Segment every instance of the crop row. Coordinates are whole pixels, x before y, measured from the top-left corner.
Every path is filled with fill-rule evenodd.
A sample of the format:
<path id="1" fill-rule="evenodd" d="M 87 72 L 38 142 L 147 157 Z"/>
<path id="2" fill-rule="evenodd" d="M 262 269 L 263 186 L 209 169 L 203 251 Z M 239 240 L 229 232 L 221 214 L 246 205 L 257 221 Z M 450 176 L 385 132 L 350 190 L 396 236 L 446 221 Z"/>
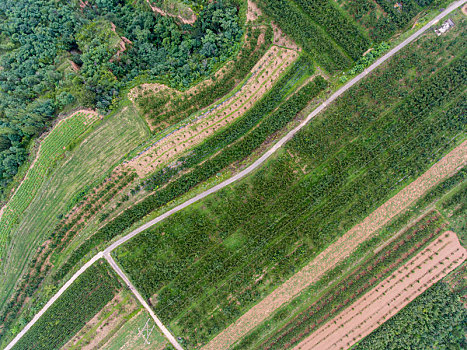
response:
<path id="1" fill-rule="evenodd" d="M 439 149 L 443 152 L 452 147 L 446 142 L 462 130 L 463 121 L 451 117 L 459 112 L 454 107 L 448 113 L 438 112 L 435 107 L 450 104 L 463 89 L 462 74 L 457 71 L 459 62 L 443 69 L 387 114 L 382 112 L 377 120 L 366 120 L 359 137 L 344 145 L 340 152 L 332 151 L 313 155 L 313 159 L 325 159 L 298 182 L 293 162 L 306 156 L 290 145 L 285 146 L 296 157 L 281 157 L 246 183 L 225 190 L 205 201 L 203 210 L 192 209 L 172 217 L 162 225 L 138 236 L 117 251 L 117 258 L 147 299 L 157 294 L 156 312 L 165 321 L 177 320 L 177 326 L 191 344 L 204 343 L 239 316 L 271 290 L 294 273 L 294 269 L 305 264 L 339 235 L 347 231 L 393 192 L 405 185 L 398 180 L 407 175 L 417 176 L 431 165 L 430 155 L 425 156 L 427 150 Z M 333 124 L 320 129 L 322 119 L 312 121 L 308 130 L 318 129 L 323 135 L 332 130 Z M 398 121 L 401 105 L 410 106 L 410 114 L 415 120 Z M 426 114 L 424 104 L 429 104 L 435 111 Z M 427 94 L 431 97 L 429 101 L 418 98 Z M 430 95 L 432 89 L 438 89 L 438 95 Z"/>
<path id="2" fill-rule="evenodd" d="M 319 26 L 292 1 L 288 0 L 258 0 L 257 3 L 260 8 L 279 25 L 284 32 L 291 36 L 314 60 L 322 65 L 327 71 L 331 72 L 342 69 L 347 68 L 352 64 L 352 60 L 338 47 L 324 29 Z"/>
<path id="3" fill-rule="evenodd" d="M 227 94 L 233 89 L 238 82 L 245 78 L 271 45 L 272 37 L 272 29 L 269 27 L 265 30 L 261 28 L 255 28 L 247 27 L 246 41 L 235 60 L 224 68 L 225 72 L 219 77 L 211 83 L 201 83 L 199 88 L 191 97 L 184 94 L 174 98 L 166 94 L 155 94 L 151 96 L 143 96 L 138 99 L 138 105 L 155 126 L 163 121 L 173 124 L 188 117 L 192 114 L 206 107 Z M 264 35 L 264 39 L 258 47 L 257 45 L 260 35 Z M 163 109 L 168 106 L 168 111 Z"/>
<path id="4" fill-rule="evenodd" d="M 60 348 L 94 316 L 98 312 L 112 299 L 121 287 L 114 275 L 108 269 L 107 264 L 97 262 L 87 269 L 57 300 L 42 316 L 16 344 L 12 349 L 22 349 L 47 350 Z"/>
<path id="5" fill-rule="evenodd" d="M 370 46 L 370 41 L 360 28 L 345 14 L 337 7 L 334 0 L 294 0 L 312 20 L 317 23 L 337 42 L 353 60 L 359 59 L 362 55 Z"/>

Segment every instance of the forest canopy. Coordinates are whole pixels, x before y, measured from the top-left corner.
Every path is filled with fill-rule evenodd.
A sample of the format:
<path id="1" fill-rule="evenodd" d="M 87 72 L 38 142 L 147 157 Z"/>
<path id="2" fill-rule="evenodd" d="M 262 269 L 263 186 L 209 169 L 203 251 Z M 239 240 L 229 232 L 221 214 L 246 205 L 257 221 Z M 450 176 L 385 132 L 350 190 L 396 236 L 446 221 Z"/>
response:
<path id="1" fill-rule="evenodd" d="M 226 60 L 236 52 L 243 31 L 239 22 L 238 7 L 232 0 L 220 0 L 215 2 L 197 1 L 199 11 L 196 22 L 191 25 L 178 23 L 176 18 L 162 16 L 153 12 L 146 1 L 104 0 L 90 0 L 86 2 L 59 0 L 2 0 L 0 4 L 0 181 L 2 192 L 15 175 L 27 156 L 26 148 L 33 137 L 43 132 L 57 114 L 64 110 L 77 106 L 96 108 L 102 112 L 108 111 L 124 87 L 137 77 L 145 81 L 156 80 L 164 82 L 174 87 L 182 88 L 211 73 L 217 64 Z"/>

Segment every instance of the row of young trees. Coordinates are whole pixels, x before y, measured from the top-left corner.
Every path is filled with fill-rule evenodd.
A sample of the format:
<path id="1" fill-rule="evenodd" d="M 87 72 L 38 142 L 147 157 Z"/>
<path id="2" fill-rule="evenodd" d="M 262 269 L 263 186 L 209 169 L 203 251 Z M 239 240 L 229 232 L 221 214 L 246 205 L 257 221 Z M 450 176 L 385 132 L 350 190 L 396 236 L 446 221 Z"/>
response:
<path id="1" fill-rule="evenodd" d="M 51 121 L 66 105 L 79 104 L 106 112 L 118 97 L 120 90 L 136 77 L 144 76 L 146 80 L 158 79 L 176 87 L 185 87 L 203 76 L 210 74 L 216 65 L 231 56 L 237 49 L 242 33 L 238 15 L 238 5 L 230 0 L 222 0 L 205 4 L 193 26 L 177 24 L 175 19 L 154 14 L 145 1 L 130 2 L 122 0 L 89 0 L 82 9 L 77 2 L 46 0 L 29 0 L 23 1 L 5 0 L 0 3 L 0 94 L 0 183 L 2 191 L 12 179 L 27 156 L 26 148 L 33 137 L 44 131 Z M 116 57 L 120 35 L 128 39 L 126 50 Z M 69 65 L 69 60 L 73 61 L 74 69 Z M 116 33 L 112 32 L 112 23 L 115 27 Z"/>
<path id="2" fill-rule="evenodd" d="M 311 19 L 325 29 L 327 33 L 331 36 L 333 40 L 337 42 L 353 60 L 358 60 L 370 45 L 370 41 L 366 34 L 342 11 L 338 8 L 334 1 L 324 0 L 294 0 Z"/>
<path id="3" fill-rule="evenodd" d="M 292 1 L 288 0 L 258 0 L 257 3 L 261 10 L 277 23 L 282 30 L 293 38 L 314 60 L 324 67 L 327 71 L 332 72 L 351 66 L 352 61 L 341 48 L 337 46 L 326 31 L 326 28 L 322 28 L 318 25 Z"/>

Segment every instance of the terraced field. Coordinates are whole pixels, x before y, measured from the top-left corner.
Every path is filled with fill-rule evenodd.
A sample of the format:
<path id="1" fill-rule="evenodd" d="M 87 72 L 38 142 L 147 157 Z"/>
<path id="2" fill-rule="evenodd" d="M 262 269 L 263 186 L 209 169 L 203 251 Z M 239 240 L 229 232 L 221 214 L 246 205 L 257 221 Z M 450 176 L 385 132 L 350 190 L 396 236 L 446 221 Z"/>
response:
<path id="1" fill-rule="evenodd" d="M 0 213 L 0 254 L 4 254 L 0 295 L 0 345 L 7 343 L 53 295 L 61 295 L 18 342 L 13 349 L 145 348 L 149 345 L 131 328 L 142 327 L 149 316 L 121 286 L 99 257 L 106 256 L 168 338 L 155 331 L 152 349 L 178 348 L 203 349 L 304 349 L 321 347 L 324 338 L 331 348 L 352 346 L 395 312 L 391 306 L 382 307 L 369 318 L 364 313 L 382 303 L 403 306 L 462 262 L 466 253 L 453 233 L 430 244 L 440 230 L 464 227 L 462 200 L 467 152 L 465 103 L 467 75 L 464 42 L 465 18 L 459 11 L 453 15 L 456 25 L 440 38 L 430 31 L 377 68 L 359 76 L 359 83 L 339 87 L 382 55 L 390 47 L 384 41 L 408 28 L 433 1 L 418 0 L 407 4 L 383 0 L 354 3 L 343 0 L 261 0 L 238 6 L 248 20 L 238 58 L 223 65 L 214 76 L 182 92 L 155 82 L 133 89 L 114 112 L 97 125 L 98 114 L 76 114 L 58 124 L 42 143 L 32 167 L 10 202 Z M 303 122 L 269 151 L 266 163 L 245 179 L 225 187 L 180 211 L 158 224 L 139 226 L 229 174 L 238 172 L 291 126 L 338 88 L 337 92 Z M 387 227 L 417 208 L 414 202 L 446 195 L 439 207 L 424 206 L 424 212 L 389 239 Z M 371 287 L 403 263 L 416 267 L 399 279 L 389 278 L 370 291 Z M 429 271 L 418 276 L 422 263 L 419 255 L 406 262 L 427 244 L 438 253 L 422 261 Z M 304 296 L 312 290 L 324 294 L 312 313 Z M 338 305 L 331 300 L 335 293 L 360 298 L 350 312 L 348 299 Z M 331 284 L 355 273 L 356 285 L 342 285 L 342 294 Z M 87 259 L 125 234 L 124 245 L 114 244 L 82 267 Z M 71 276 L 78 278 L 63 294 L 55 292 Z M 372 274 L 369 280 L 357 271 L 365 265 Z M 440 273 L 435 268 L 458 254 Z M 132 283 L 125 276 L 109 256 L 111 252 Z M 81 11 L 91 11 L 92 5 L 82 2 Z M 341 276 L 334 275 L 340 266 L 348 266 Z M 130 51 L 137 39 L 133 38 L 124 50 Z M 404 292 L 391 295 L 401 284 Z M 325 323 L 338 312 L 340 319 Z M 186 30 L 196 23 L 184 23 Z M 466 233 L 458 230 L 462 242 Z M 362 58 L 373 45 L 372 53 Z M 356 271 L 349 264 L 356 261 Z"/>
<path id="2" fill-rule="evenodd" d="M 252 69 L 252 74 L 234 95 L 220 101 L 215 105 L 190 117 L 190 120 L 183 122 L 172 132 L 159 140 L 143 153 L 128 162 L 126 166 L 136 170 L 138 176 L 143 177 L 165 166 L 181 154 L 201 143 L 216 132 L 232 124 L 236 119 L 241 118 L 244 113 L 252 108 L 261 98 L 279 79 L 282 74 L 294 63 L 298 56 L 296 51 L 273 46 Z"/>

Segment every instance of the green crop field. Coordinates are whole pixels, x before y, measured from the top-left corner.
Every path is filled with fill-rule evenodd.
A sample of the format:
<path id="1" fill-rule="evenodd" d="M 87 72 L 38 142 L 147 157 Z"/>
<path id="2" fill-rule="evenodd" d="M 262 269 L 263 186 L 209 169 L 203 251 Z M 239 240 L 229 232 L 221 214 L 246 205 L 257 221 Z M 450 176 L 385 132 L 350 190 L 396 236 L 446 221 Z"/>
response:
<path id="1" fill-rule="evenodd" d="M 82 275 L 72 285 L 52 306 L 12 349 L 33 349 L 37 350 L 42 349 L 46 350 L 59 349 L 98 312 L 110 301 L 121 287 L 116 277 L 110 270 L 106 262 L 100 261 L 93 265 Z"/>
<path id="2" fill-rule="evenodd" d="M 464 29 L 460 26 L 441 39 L 430 33 L 400 53 L 356 87 L 348 92 L 293 139 L 279 155 L 253 176 L 212 196 L 139 235 L 117 250 L 116 257 L 145 297 L 150 299 L 156 313 L 190 346 L 204 344 L 309 261 L 329 244 L 427 169 L 437 160 L 465 138 L 465 91 L 467 74 L 463 42 L 459 33 Z"/>
<path id="3" fill-rule="evenodd" d="M 394 219 L 340 264 L 328 272 L 316 283 L 307 288 L 297 297 L 277 310 L 232 347 L 233 350 L 262 349 L 282 349 L 291 348 L 306 337 L 312 332 L 331 319 L 349 303 L 365 293 L 374 286 L 370 281 L 379 281 L 422 249 L 443 231 L 450 229 L 461 235 L 462 231 L 456 231 L 455 222 L 463 217 L 462 213 L 445 212 L 441 209 L 450 206 L 458 207 L 463 205 L 459 195 L 467 184 L 467 170 L 464 168 L 453 176 L 443 181 L 415 203 L 404 213 Z M 403 257 L 409 251 L 415 248 L 410 255 Z M 390 250 L 398 245 L 396 250 Z"/>

